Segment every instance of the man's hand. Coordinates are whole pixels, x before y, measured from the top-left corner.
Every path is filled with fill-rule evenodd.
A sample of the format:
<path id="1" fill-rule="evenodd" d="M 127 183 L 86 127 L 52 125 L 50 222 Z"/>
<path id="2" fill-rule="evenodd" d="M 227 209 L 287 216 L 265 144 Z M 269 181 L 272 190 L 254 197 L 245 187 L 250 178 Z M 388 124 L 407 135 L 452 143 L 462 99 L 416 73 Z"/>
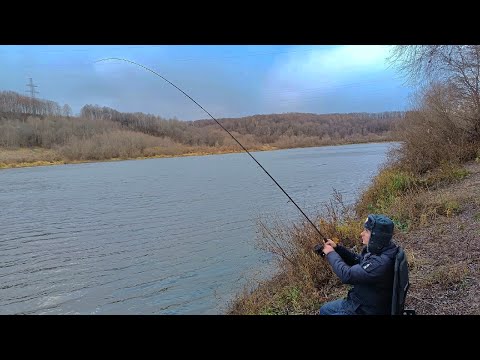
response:
<path id="1" fill-rule="evenodd" d="M 334 249 L 328 242 L 328 240 L 323 248 L 323 253 L 326 255 L 331 252 L 335 250 Z M 333 243 L 333 241 L 329 241 Z"/>
<path id="2" fill-rule="evenodd" d="M 331 246 L 333 248 L 335 248 L 337 245 L 333 240 L 329 239 L 328 238 L 326 242 L 325 240 L 325 244 Z"/>

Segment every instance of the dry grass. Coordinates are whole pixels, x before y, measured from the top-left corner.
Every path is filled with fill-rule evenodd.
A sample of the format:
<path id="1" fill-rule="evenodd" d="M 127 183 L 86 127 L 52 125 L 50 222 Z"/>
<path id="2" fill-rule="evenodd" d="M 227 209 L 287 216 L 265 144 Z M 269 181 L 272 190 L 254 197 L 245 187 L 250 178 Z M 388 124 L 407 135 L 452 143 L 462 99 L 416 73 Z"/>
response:
<path id="1" fill-rule="evenodd" d="M 213 147 L 203 146 L 195 147 L 183 145 L 175 142 L 169 138 L 161 138 L 135 132 L 123 130 L 119 130 L 108 133 L 104 133 L 85 138 L 72 137 L 65 145 L 52 149 L 47 149 L 38 147 L 32 148 L 0 148 L 0 168 L 6 168 L 51 165 L 81 162 L 157 158 L 184 156 L 199 156 L 219 154 L 236 153 L 245 151 L 236 144 Z M 257 145 L 249 149 L 253 151 L 268 151 L 277 150 L 277 148 L 269 145 Z"/>
<path id="2" fill-rule="evenodd" d="M 63 164 L 62 156 L 57 151 L 50 149 L 34 148 L 10 149 L 0 148 L 0 168 L 24 167 L 33 166 L 40 166 L 58 164 Z"/>
<path id="3" fill-rule="evenodd" d="M 440 265 L 434 269 L 434 270 L 427 274 L 424 280 L 424 284 L 428 286 L 436 284 L 440 285 L 440 287 L 444 289 L 456 284 L 463 282 L 469 274 L 468 266 L 464 263 L 457 264 Z"/>

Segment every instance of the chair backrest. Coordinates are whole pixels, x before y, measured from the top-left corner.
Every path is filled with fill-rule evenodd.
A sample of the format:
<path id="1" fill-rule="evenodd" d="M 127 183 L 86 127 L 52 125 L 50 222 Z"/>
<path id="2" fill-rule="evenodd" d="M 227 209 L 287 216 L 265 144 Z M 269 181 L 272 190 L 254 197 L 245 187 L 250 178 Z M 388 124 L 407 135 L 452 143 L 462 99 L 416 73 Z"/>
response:
<path id="1" fill-rule="evenodd" d="M 403 315 L 405 308 L 405 301 L 408 290 L 410 286 L 408 269 L 408 265 L 405 253 L 402 247 L 398 246 L 398 251 L 396 257 L 394 268 L 394 276 L 393 287 L 392 302 L 391 315 Z"/>

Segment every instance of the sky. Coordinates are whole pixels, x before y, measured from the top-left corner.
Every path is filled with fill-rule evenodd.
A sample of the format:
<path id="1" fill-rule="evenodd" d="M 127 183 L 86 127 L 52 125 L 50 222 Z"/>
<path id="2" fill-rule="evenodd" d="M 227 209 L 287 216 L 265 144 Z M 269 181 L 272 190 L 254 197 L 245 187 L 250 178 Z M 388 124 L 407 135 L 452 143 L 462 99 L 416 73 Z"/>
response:
<path id="1" fill-rule="evenodd" d="M 97 61 L 103 59 L 115 57 L 138 63 L 156 72 L 184 91 L 216 118 L 239 117 L 261 114 L 298 112 L 319 114 L 362 112 L 403 111 L 408 110 L 410 90 L 396 71 L 387 64 L 390 46 L 377 45 L 203 45 L 0 45 L 0 91 L 14 91 L 25 95 L 29 94 L 28 82 L 31 77 L 38 93 L 36 97 L 57 102 L 61 106 L 68 104 L 76 115 L 86 104 L 110 107 L 121 112 L 140 112 L 157 115 L 167 119 L 194 120 L 210 118 L 207 114 L 177 89 L 146 69 L 124 61 L 115 60 Z"/>

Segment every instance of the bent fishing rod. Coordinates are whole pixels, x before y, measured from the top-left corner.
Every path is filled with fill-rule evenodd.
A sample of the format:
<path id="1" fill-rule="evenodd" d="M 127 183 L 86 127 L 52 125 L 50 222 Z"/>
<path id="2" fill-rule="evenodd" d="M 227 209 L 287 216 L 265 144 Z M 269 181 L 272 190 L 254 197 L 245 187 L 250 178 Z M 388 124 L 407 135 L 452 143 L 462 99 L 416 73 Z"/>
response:
<path id="1" fill-rule="evenodd" d="M 118 60 L 133 64 L 138 66 L 150 72 L 159 77 L 171 85 L 182 93 L 188 98 L 192 101 L 198 106 L 206 113 L 224 130 L 229 134 L 232 138 L 259 166 L 273 181 L 288 198 L 297 208 L 301 213 L 315 229 L 324 241 L 328 240 L 313 223 L 303 211 L 280 185 L 270 174 L 257 160 L 227 129 L 215 118 L 195 100 L 189 95 L 177 86 L 164 77 L 153 70 L 143 65 L 127 59 L 112 57 L 98 60 L 94 63 L 111 60 Z"/>

